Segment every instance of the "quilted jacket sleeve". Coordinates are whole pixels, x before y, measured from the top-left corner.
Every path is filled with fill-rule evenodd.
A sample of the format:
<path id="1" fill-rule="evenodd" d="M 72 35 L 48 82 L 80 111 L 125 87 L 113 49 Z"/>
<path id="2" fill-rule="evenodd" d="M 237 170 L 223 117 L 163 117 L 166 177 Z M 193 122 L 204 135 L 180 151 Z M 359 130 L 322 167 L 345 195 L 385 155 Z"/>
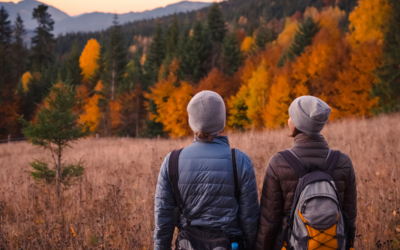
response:
<path id="1" fill-rule="evenodd" d="M 257 186 L 253 164 L 250 158 L 245 154 L 238 150 L 237 151 L 237 162 L 238 166 L 242 166 L 241 185 L 240 193 L 239 210 L 239 221 L 241 229 L 242 229 L 244 238 L 248 249 L 252 249 L 254 245 L 257 236 L 257 232 L 259 221 L 259 204 L 258 197 Z"/>
<path id="2" fill-rule="evenodd" d="M 174 232 L 173 219 L 173 215 L 175 204 L 172 188 L 169 181 L 168 176 L 168 165 L 170 154 L 165 159 L 163 163 L 159 174 L 155 197 L 155 219 L 154 242 L 154 250 L 171 250 L 171 245 L 173 237 Z"/>
<path id="3" fill-rule="evenodd" d="M 343 212 L 347 215 L 348 219 L 347 223 L 349 227 L 350 232 L 349 237 L 347 241 L 348 245 L 347 244 L 346 249 L 350 249 L 350 248 L 354 242 L 354 239 L 356 227 L 355 225 L 357 214 L 357 199 L 356 178 L 355 173 L 351 159 L 346 155 L 342 153 L 341 161 L 344 161 L 343 165 L 345 165 L 346 169 L 350 169 L 348 174 L 349 178 L 346 187 L 344 197 L 343 208 Z"/>
<path id="4" fill-rule="evenodd" d="M 276 155 L 270 160 L 267 169 L 262 190 L 262 194 L 260 208 L 261 215 L 260 220 L 260 225 L 257 239 L 255 249 L 260 250 L 270 250 L 274 249 L 274 245 L 282 218 L 283 214 L 283 209 L 284 205 L 283 194 L 280 184 L 279 178 L 274 169 L 274 162 L 276 162 L 276 157 L 281 157 Z"/>

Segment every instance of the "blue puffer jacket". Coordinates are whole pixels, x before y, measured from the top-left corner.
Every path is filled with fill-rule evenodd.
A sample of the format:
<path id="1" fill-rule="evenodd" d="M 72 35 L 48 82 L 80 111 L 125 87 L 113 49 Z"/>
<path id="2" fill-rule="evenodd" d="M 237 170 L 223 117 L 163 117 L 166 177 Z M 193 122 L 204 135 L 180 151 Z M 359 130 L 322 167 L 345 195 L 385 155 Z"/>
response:
<path id="1" fill-rule="evenodd" d="M 259 219 L 259 206 L 256 181 L 252 161 L 247 155 L 239 150 L 236 150 L 236 156 L 240 194 L 240 199 L 237 203 L 234 194 L 234 185 L 233 170 L 229 142 L 227 136 L 218 136 L 211 142 L 202 142 L 196 141 L 181 152 L 179 159 L 179 180 L 178 185 L 183 201 L 183 212 L 192 225 L 220 229 L 231 235 L 243 236 L 249 249 L 252 249 L 257 234 Z M 154 249 L 170 249 L 174 231 L 174 227 L 172 222 L 175 203 L 172 188 L 168 178 L 168 170 L 169 154 L 161 166 L 155 197 L 155 216 Z M 185 227 L 185 221 L 182 217 L 181 224 Z"/>

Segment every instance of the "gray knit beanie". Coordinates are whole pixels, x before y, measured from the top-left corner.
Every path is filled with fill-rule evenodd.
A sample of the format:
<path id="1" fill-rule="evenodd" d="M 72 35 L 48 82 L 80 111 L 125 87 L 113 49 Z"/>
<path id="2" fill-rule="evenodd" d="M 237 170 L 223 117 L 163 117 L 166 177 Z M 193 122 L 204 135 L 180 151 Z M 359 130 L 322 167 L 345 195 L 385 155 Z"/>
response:
<path id="1" fill-rule="evenodd" d="M 319 134 L 328 120 L 331 112 L 331 108 L 323 101 L 316 97 L 312 96 L 301 96 L 293 101 L 289 109 L 289 114 L 296 128 L 301 131 L 307 134 Z"/>
<path id="2" fill-rule="evenodd" d="M 213 136 L 215 136 L 224 130 L 226 121 L 226 111 L 224 101 L 220 95 L 212 91 L 202 91 L 193 97 L 188 105 L 187 109 L 189 116 L 189 124 L 192 130 L 196 133 L 202 132 L 203 133 L 207 133 Z"/>

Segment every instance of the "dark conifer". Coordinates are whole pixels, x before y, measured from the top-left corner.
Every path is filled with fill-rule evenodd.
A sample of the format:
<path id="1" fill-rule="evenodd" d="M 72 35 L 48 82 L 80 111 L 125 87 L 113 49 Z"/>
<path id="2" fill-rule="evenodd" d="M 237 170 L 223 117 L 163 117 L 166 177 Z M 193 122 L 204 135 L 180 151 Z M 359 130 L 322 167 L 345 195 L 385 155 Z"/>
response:
<path id="1" fill-rule="evenodd" d="M 228 33 L 225 37 L 223 47 L 223 71 L 226 75 L 231 76 L 237 71 L 240 65 L 241 61 L 240 46 L 238 41 L 234 33 Z"/>
<path id="2" fill-rule="evenodd" d="M 400 2 L 397 0 L 389 0 L 392 9 L 389 20 L 387 32 L 385 34 L 384 38 L 383 63 L 382 67 L 378 68 L 376 72 L 379 81 L 373 92 L 374 96 L 379 97 L 379 100 L 381 109 L 375 111 L 388 113 L 391 112 L 400 111 L 400 35 Z"/>
<path id="3" fill-rule="evenodd" d="M 52 32 L 54 28 L 54 22 L 51 16 L 48 12 L 48 6 L 42 4 L 35 8 L 33 12 L 33 19 L 37 19 L 38 26 L 35 30 L 35 35 L 32 39 L 32 59 L 33 67 L 35 71 L 42 71 L 53 61 L 53 57 L 52 53 L 55 40 Z"/>
<path id="4" fill-rule="evenodd" d="M 225 20 L 224 22 L 223 16 L 218 3 L 214 3 L 210 8 L 209 10 L 208 17 L 207 22 L 208 20 L 208 28 L 209 26 L 212 41 L 218 43 L 223 43 L 224 38 L 226 33 Z"/>

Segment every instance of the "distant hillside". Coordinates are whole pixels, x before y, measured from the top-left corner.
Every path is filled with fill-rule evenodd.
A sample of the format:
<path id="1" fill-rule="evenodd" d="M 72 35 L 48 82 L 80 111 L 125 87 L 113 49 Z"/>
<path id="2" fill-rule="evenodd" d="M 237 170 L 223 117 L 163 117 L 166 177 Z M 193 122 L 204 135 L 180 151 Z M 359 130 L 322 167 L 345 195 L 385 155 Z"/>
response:
<path id="1" fill-rule="evenodd" d="M 113 13 L 103 13 L 97 12 L 84 14 L 74 17 L 72 17 L 60 10 L 52 6 L 49 6 L 49 12 L 55 22 L 55 27 L 54 34 L 58 35 L 70 32 L 84 32 L 99 31 L 107 28 L 111 26 L 114 15 Z M 211 3 L 197 2 L 183 1 L 181 2 L 147 11 L 141 12 L 132 12 L 119 15 L 119 22 L 123 24 L 129 22 L 160 17 L 176 13 L 186 12 L 203 8 L 209 6 Z M 18 13 L 19 13 L 24 21 L 26 29 L 30 30 L 34 30 L 37 25 L 36 21 L 32 19 L 32 13 L 34 8 L 43 3 L 35 0 L 25 0 L 16 4 L 12 2 L 0 2 L 0 7 L 3 6 L 10 13 L 10 20 L 14 21 Z"/>
<path id="2" fill-rule="evenodd" d="M 266 0 L 227 0 L 220 3 L 224 18 L 230 27 L 237 25 L 244 29 L 249 34 L 259 27 L 260 23 L 267 23 L 273 19 L 281 19 L 285 17 L 290 17 L 298 11 L 303 12 L 308 7 L 313 6 L 319 9 L 329 4 L 333 5 L 337 3 L 339 7 L 349 13 L 352 11 L 358 0 Z M 88 32 L 72 33 L 59 37 L 55 50 L 56 55 L 60 56 L 69 52 L 73 43 L 77 42 L 81 50 L 89 39 L 94 38 L 102 43 L 106 42 L 110 34 L 110 29 L 97 32 Z M 155 23 L 155 19 L 145 19 L 140 21 L 130 22 L 122 25 L 122 31 L 125 38 L 126 46 L 130 46 L 134 44 L 133 37 L 140 36 L 151 37 L 154 31 Z M 186 25 L 191 25 L 197 20 L 203 20 L 207 15 L 209 6 L 198 10 L 177 14 L 180 28 Z M 170 24 L 173 19 L 173 14 L 159 18 L 164 30 Z M 239 24 L 240 19 L 246 21 Z M 111 25 L 111 18 L 109 22 Z"/>
<path id="3" fill-rule="evenodd" d="M 102 13 L 97 12 L 80 15 L 76 17 L 71 17 L 63 20 L 55 25 L 55 34 L 64 34 L 68 32 L 87 32 L 101 30 L 108 28 L 112 23 L 114 14 L 110 13 Z M 141 12 L 132 12 L 120 15 L 118 15 L 120 23 L 124 24 L 125 23 L 134 21 L 154 18 L 168 15 L 176 13 L 185 12 L 200 9 L 206 7 L 210 5 L 210 3 L 198 2 L 194 2 L 184 1 L 178 3 L 169 5 L 165 7 L 159 8 L 153 10 Z"/>

